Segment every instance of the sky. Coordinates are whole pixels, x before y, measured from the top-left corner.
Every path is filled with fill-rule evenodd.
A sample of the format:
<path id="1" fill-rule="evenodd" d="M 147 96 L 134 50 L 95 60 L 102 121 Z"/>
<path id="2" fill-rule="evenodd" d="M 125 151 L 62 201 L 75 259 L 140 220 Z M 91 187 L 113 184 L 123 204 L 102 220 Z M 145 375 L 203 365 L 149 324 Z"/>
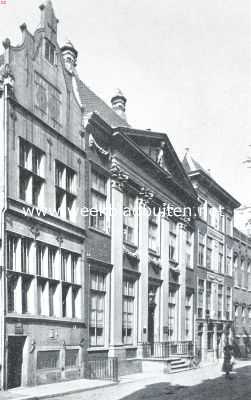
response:
<path id="1" fill-rule="evenodd" d="M 167 133 L 179 157 L 183 157 L 185 148 L 189 147 L 192 156 L 206 169 L 210 169 L 212 177 L 243 204 L 251 203 L 251 168 L 247 169 L 243 162 L 248 154 L 248 146 L 251 142 L 251 10 L 250 0 L 203 0 L 105 0 L 53 0 L 56 15 L 59 19 L 58 38 L 60 45 L 70 39 L 78 51 L 78 72 L 84 82 L 109 104 L 115 89 L 120 88 L 127 98 L 127 115 L 129 123 L 134 127 Z M 0 35 L 2 39 L 9 37 L 13 45 L 21 43 L 21 32 L 18 28 L 25 21 L 31 33 L 39 26 L 41 0 L 6 0 L 6 5 L 0 4 Z"/>

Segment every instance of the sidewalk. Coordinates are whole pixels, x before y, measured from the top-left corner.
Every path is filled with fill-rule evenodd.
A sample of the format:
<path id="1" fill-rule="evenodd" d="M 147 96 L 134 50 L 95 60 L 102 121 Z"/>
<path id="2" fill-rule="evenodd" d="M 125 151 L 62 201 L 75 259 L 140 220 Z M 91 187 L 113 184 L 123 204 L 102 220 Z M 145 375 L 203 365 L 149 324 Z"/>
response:
<path id="1" fill-rule="evenodd" d="M 99 395 L 103 396 L 107 393 L 107 399 L 117 399 L 135 392 L 143 388 L 147 385 L 162 383 L 170 383 L 173 385 L 182 385 L 187 387 L 201 384 L 204 381 L 210 379 L 216 379 L 224 375 L 221 370 L 221 362 L 204 365 L 198 369 L 185 371 L 174 374 L 160 374 L 153 371 L 149 373 L 138 373 L 120 377 L 119 383 L 101 380 L 91 380 L 83 379 L 30 387 L 15 388 L 5 392 L 0 392 L 0 400 L 29 400 L 46 399 L 56 397 L 64 397 L 62 396 L 80 393 L 76 398 L 82 398 L 81 393 L 86 392 L 85 398 L 88 400 L 93 398 L 97 399 Z M 251 366 L 251 360 L 247 361 L 237 361 L 235 369 L 241 368 L 247 366 Z M 76 397 L 69 396 L 71 399 Z M 103 388 L 103 391 L 98 391 Z"/>
<path id="2" fill-rule="evenodd" d="M 75 380 L 62 382 L 36 386 L 30 387 L 22 387 L 9 390 L 5 392 L 0 392 L 0 400 L 7 400 L 11 399 L 16 400 L 34 400 L 47 398 L 51 397 L 62 396 L 65 394 L 70 394 L 88 391 L 102 388 L 117 385 L 116 382 L 101 380 L 95 380 L 81 379 L 79 380 Z"/>

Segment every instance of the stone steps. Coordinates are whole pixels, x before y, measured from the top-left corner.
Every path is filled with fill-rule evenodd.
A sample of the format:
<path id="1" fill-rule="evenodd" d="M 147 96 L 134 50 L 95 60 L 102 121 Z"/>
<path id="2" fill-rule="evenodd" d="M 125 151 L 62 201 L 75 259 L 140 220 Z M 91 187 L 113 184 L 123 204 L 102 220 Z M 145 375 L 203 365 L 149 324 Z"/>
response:
<path id="1" fill-rule="evenodd" d="M 174 360 L 170 360 L 172 361 L 168 362 L 167 368 L 167 372 L 170 374 L 176 373 L 191 369 L 190 362 L 189 360 L 180 358 L 182 359 Z"/>

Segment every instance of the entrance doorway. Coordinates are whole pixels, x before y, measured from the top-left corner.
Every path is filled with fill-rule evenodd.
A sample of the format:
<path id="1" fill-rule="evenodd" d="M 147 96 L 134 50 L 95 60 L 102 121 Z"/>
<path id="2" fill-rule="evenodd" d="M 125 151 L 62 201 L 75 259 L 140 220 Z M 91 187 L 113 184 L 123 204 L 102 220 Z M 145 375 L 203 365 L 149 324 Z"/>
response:
<path id="1" fill-rule="evenodd" d="M 26 338 L 22 336 L 9 336 L 8 339 L 8 358 L 7 381 L 7 385 L 8 389 L 9 389 L 21 386 L 22 382 L 22 375 L 23 355 L 23 351 L 25 340 Z"/>
<path id="2" fill-rule="evenodd" d="M 155 308 L 155 304 L 149 304 L 148 309 L 148 341 L 149 343 L 153 343 L 154 341 L 154 320 Z"/>

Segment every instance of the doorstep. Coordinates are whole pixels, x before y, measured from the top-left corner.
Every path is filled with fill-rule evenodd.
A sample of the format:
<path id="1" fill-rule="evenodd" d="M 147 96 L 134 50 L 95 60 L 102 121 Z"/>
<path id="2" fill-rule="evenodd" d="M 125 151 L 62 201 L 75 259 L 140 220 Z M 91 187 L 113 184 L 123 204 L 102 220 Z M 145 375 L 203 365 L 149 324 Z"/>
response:
<path id="1" fill-rule="evenodd" d="M 119 383 L 117 382 L 101 380 L 96 380 L 81 379 L 75 380 L 61 382 L 42 385 L 30 387 L 21 387 L 9 390 L 4 392 L 0 392 L 0 400 L 5 400 L 9 399 L 18 400 L 35 400 L 40 399 L 51 398 L 64 395 L 88 391 L 109 386 L 117 385 Z"/>

